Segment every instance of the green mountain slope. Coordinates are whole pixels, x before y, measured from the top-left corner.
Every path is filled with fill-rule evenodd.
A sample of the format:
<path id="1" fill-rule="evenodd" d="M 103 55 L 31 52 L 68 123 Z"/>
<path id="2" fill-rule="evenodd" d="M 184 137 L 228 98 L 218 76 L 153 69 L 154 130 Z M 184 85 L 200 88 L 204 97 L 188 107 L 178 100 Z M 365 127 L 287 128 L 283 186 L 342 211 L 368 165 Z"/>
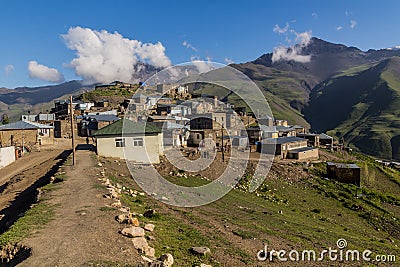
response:
<path id="1" fill-rule="evenodd" d="M 350 143 L 364 153 L 384 158 L 400 159 L 400 57 L 394 57 L 383 61 L 378 64 L 356 74 L 349 71 L 325 81 L 316 87 L 311 94 L 309 106 L 303 110 L 314 131 L 328 131 L 338 137 L 344 137 L 346 143 Z"/>

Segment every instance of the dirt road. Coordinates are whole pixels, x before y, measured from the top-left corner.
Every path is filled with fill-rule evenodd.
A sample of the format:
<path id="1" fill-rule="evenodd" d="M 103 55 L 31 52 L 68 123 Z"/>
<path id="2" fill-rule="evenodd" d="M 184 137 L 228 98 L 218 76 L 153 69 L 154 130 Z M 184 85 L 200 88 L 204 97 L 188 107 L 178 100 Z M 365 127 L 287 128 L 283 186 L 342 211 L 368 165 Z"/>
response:
<path id="1" fill-rule="evenodd" d="M 107 262 L 130 264 L 139 263 L 140 257 L 132 247 L 132 243 L 126 238 L 124 238 L 117 232 L 123 228 L 113 218 L 119 211 L 104 211 L 104 207 L 112 202 L 102 197 L 106 190 L 98 186 L 100 184 L 95 174 L 100 172 L 93 157 L 94 153 L 86 150 L 77 150 L 77 166 L 67 166 L 65 171 L 67 176 L 60 189 L 52 192 L 49 200 L 51 204 L 60 204 L 56 211 L 56 218 L 34 236 L 23 241 L 25 245 L 32 248 L 32 256 L 22 263 L 21 266 L 84 266 L 100 264 Z"/>
<path id="2" fill-rule="evenodd" d="M 56 157 L 65 149 L 62 148 L 58 148 L 53 150 L 47 150 L 39 152 L 32 152 L 22 157 L 13 163 L 5 167 L 0 169 L 0 185 L 4 183 L 16 175 L 28 169 L 33 168 L 39 165 L 44 162 Z"/>

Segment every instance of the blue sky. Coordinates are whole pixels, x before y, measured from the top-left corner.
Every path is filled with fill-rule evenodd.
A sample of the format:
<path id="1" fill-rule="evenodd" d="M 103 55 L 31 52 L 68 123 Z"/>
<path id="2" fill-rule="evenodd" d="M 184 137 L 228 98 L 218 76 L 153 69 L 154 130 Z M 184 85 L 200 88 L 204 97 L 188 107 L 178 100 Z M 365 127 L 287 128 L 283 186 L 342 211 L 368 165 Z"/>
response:
<path id="1" fill-rule="evenodd" d="M 400 45 L 400 30 L 399 1 L 234 1 L 211 0 L 207 1 L 99 1 L 90 0 L 82 1 L 36 1 L 0 0 L 0 7 L 0 87 L 14 88 L 18 86 L 40 86 L 61 81 L 91 77 L 88 70 L 76 71 L 80 67 L 85 68 L 86 60 L 71 64 L 72 59 L 77 58 L 77 51 L 66 45 L 66 39 L 62 35 L 68 34 L 69 29 L 77 27 L 87 29 L 86 34 L 99 34 L 103 29 L 111 34 L 118 32 L 122 38 L 153 44 L 160 42 L 165 50 L 162 54 L 173 64 L 187 62 L 194 58 L 224 63 L 230 61 L 239 63 L 253 60 L 265 53 L 272 52 L 274 48 L 283 45 L 289 45 L 287 38 L 292 40 L 296 37 L 294 33 L 311 32 L 313 36 L 329 41 L 358 47 L 364 50 L 371 48 L 377 49 Z M 284 35 L 272 30 L 277 24 L 282 30 L 288 25 L 288 30 Z M 75 35 L 72 46 L 76 48 L 80 44 Z M 150 56 L 147 60 L 157 60 Z M 141 54 L 136 57 L 140 60 Z M 40 73 L 46 73 L 45 77 Z"/>

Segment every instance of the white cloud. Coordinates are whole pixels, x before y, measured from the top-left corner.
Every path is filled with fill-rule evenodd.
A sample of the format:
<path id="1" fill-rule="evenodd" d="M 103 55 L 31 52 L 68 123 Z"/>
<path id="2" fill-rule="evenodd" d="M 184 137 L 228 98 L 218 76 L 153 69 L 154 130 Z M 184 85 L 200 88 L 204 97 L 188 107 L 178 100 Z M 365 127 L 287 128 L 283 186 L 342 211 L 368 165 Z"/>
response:
<path id="1" fill-rule="evenodd" d="M 314 11 L 311 15 L 314 19 L 318 18 L 318 14 L 315 12 Z"/>
<path id="2" fill-rule="evenodd" d="M 356 27 L 357 23 L 355 20 L 351 20 L 350 23 L 350 28 L 353 29 Z"/>
<path id="3" fill-rule="evenodd" d="M 40 64 L 36 61 L 30 61 L 28 65 L 29 77 L 32 78 L 37 78 L 48 82 L 55 83 L 59 83 L 65 81 L 64 77 L 58 70 L 54 68 L 50 68 L 44 65 Z"/>
<path id="4" fill-rule="evenodd" d="M 311 31 L 306 31 L 308 32 L 296 33 L 295 31 L 296 37 L 296 39 L 295 40 L 299 42 L 301 46 L 307 46 L 309 43 L 312 37 Z"/>
<path id="5" fill-rule="evenodd" d="M 228 64 L 232 64 L 235 62 L 233 60 L 229 58 L 225 58 L 224 60 L 226 63 L 226 64 L 230 65 Z"/>
<path id="6" fill-rule="evenodd" d="M 343 29 L 343 27 L 342 26 L 338 26 L 337 28 L 336 26 L 336 30 L 339 31 Z"/>
<path id="7" fill-rule="evenodd" d="M 14 65 L 8 64 L 10 65 L 6 65 L 4 68 L 5 75 L 7 76 L 13 71 L 14 71 L 15 68 Z"/>
<path id="8" fill-rule="evenodd" d="M 193 46 L 188 42 L 187 41 L 183 41 L 182 45 L 189 49 L 194 50 L 192 51 L 198 52 L 198 49 Z"/>
<path id="9" fill-rule="evenodd" d="M 280 33 L 278 34 L 283 34 L 287 32 L 289 28 L 289 24 L 287 22 L 285 26 L 286 27 L 281 28 L 277 23 L 273 29 L 273 32 Z"/>
<path id="10" fill-rule="evenodd" d="M 138 40 L 132 40 L 124 37 L 117 32 L 111 33 L 105 30 L 99 31 L 93 30 L 89 28 L 73 27 L 68 30 L 68 33 L 62 36 L 66 42 L 67 47 L 72 50 L 76 51 L 76 56 L 68 65 L 75 69 L 76 74 L 82 77 L 87 82 L 93 82 L 108 83 L 117 80 L 127 82 L 131 82 L 135 81 L 134 74 L 141 69 L 135 68 L 135 64 L 140 61 L 148 63 L 156 67 L 167 67 L 171 65 L 171 61 L 165 54 L 165 48 L 160 42 L 156 43 L 143 43 Z"/>
<path id="11" fill-rule="evenodd" d="M 296 31 L 292 30 L 290 31 L 296 35 L 295 39 L 298 43 L 299 44 L 289 47 L 287 47 L 281 46 L 274 49 L 272 57 L 272 62 L 276 62 L 282 60 L 290 61 L 294 61 L 304 63 L 309 62 L 311 59 L 311 55 L 305 55 L 301 54 L 303 48 L 305 48 L 310 43 L 312 35 L 311 31 L 301 32 L 303 33 L 297 33 Z"/>
<path id="12" fill-rule="evenodd" d="M 197 57 L 194 57 L 194 56 L 190 58 L 192 63 L 197 69 L 199 73 L 205 73 L 210 71 L 214 69 L 215 69 L 211 61 L 211 58 L 209 57 L 205 58 L 208 59 L 205 61 L 201 60 Z"/>

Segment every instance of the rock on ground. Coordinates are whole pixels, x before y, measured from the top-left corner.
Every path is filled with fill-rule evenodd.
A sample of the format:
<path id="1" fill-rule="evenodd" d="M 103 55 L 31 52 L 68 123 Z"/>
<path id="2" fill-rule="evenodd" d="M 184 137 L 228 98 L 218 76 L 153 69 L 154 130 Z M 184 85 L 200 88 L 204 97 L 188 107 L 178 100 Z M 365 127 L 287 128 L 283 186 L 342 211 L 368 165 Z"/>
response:
<path id="1" fill-rule="evenodd" d="M 159 261 L 160 261 L 164 264 L 161 266 L 167 267 L 171 267 L 174 262 L 173 256 L 171 254 L 167 253 L 165 254 L 164 254 L 159 257 Z"/>
<path id="2" fill-rule="evenodd" d="M 209 248 L 207 247 L 193 247 L 190 249 L 193 254 L 202 255 L 210 254 L 211 252 Z"/>
<path id="3" fill-rule="evenodd" d="M 124 228 L 121 232 L 122 235 L 129 237 L 143 237 L 145 234 L 144 229 L 140 227 L 132 226 L 133 227 Z"/>
<path id="4" fill-rule="evenodd" d="M 144 227 L 145 230 L 151 232 L 154 230 L 155 226 L 154 224 L 146 224 Z"/>

